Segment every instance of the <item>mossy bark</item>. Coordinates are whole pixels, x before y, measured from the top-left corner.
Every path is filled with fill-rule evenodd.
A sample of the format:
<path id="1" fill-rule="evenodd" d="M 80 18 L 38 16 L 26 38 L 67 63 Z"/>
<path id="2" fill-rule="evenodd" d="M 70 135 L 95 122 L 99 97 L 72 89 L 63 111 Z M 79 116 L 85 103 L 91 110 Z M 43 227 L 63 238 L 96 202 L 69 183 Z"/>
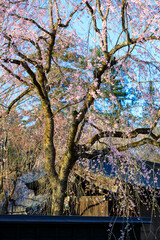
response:
<path id="1" fill-rule="evenodd" d="M 51 200 L 52 198 L 51 209 L 51 215 L 62 215 L 63 213 L 64 200 L 66 191 L 67 183 L 67 178 L 65 181 L 61 181 L 58 177 L 57 180 L 55 177 L 55 179 L 52 183 L 52 196 Z"/>
<path id="2" fill-rule="evenodd" d="M 63 215 L 63 208 L 64 200 L 66 192 L 68 177 L 70 172 L 78 158 L 78 153 L 76 145 L 76 136 L 78 131 L 78 127 L 84 118 L 87 111 L 92 104 L 94 99 L 91 93 L 88 93 L 86 98 L 80 111 L 79 112 L 73 111 L 72 120 L 67 138 L 67 146 L 66 151 L 61 161 L 61 165 L 59 173 L 57 173 L 55 167 L 56 153 L 53 140 L 54 140 L 54 117 L 52 112 L 49 98 L 47 93 L 45 89 L 45 85 L 46 81 L 45 76 L 43 72 L 39 72 L 38 79 L 39 87 L 37 83 L 37 89 L 40 97 L 43 110 L 45 117 L 45 125 L 44 142 L 45 164 L 45 168 L 47 175 L 49 181 L 51 186 L 52 192 L 52 200 L 51 215 Z M 100 73 L 96 71 L 96 76 L 98 76 L 97 80 L 97 84 L 96 88 L 93 84 L 92 91 L 94 91 L 100 87 L 101 79 L 101 73 L 102 75 L 106 66 L 103 66 L 103 69 L 100 70 Z"/>

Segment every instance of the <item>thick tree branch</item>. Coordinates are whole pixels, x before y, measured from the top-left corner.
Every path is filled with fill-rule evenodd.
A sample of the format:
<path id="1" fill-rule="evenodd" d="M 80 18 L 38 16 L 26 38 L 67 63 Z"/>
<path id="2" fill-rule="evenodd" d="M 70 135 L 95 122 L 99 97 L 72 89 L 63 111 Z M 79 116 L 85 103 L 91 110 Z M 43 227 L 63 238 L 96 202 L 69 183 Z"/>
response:
<path id="1" fill-rule="evenodd" d="M 122 25 L 122 29 L 124 32 L 125 28 L 125 12 L 126 4 L 126 0 L 122 0 L 122 6 L 121 11 Z"/>
<path id="2" fill-rule="evenodd" d="M 107 10 L 105 16 L 103 14 L 101 10 L 101 5 L 100 0 L 96 0 L 97 5 L 98 7 L 98 11 L 102 21 L 102 31 L 97 27 L 97 23 L 95 14 L 92 7 L 91 6 L 88 2 L 89 1 L 86 1 L 86 5 L 90 12 L 92 18 L 93 26 L 93 27 L 99 38 L 102 52 L 103 52 L 104 56 L 109 63 L 110 57 L 108 53 L 108 47 L 107 30 L 107 19 L 109 12 L 109 7 L 108 5 Z"/>
<path id="3" fill-rule="evenodd" d="M 125 145 L 116 147 L 114 148 L 116 149 L 120 152 L 128 150 L 132 148 L 134 148 L 145 145 L 146 144 L 150 144 L 157 147 L 160 147 L 160 142 L 158 142 L 150 138 L 144 138 L 140 140 L 135 142 L 129 143 Z M 94 151 L 90 153 L 86 152 L 86 149 L 84 149 L 84 146 L 79 146 L 80 152 L 79 150 L 79 155 L 81 158 L 94 159 L 98 158 L 99 156 L 104 157 L 102 156 L 106 156 L 111 153 L 111 149 L 107 144 L 107 148 L 102 149 L 104 150 L 98 151 Z"/>
<path id="4" fill-rule="evenodd" d="M 112 132 L 108 131 L 104 131 L 96 134 L 84 145 L 84 149 L 87 150 L 89 150 L 92 145 L 97 141 L 102 138 L 112 137 L 113 138 L 127 138 L 125 139 L 131 138 L 135 138 L 140 134 L 149 135 L 157 142 L 160 137 L 160 136 L 157 136 L 151 132 L 149 131 L 152 129 L 148 128 L 138 128 L 132 131 L 127 133 L 127 132 L 118 131 Z"/>
<path id="5" fill-rule="evenodd" d="M 160 108 L 159 108 L 156 114 L 156 116 L 153 124 L 150 131 L 150 134 L 154 134 L 152 132 L 153 130 L 156 126 L 160 119 Z M 159 138 L 160 138 L 160 137 L 159 136 Z"/>
<path id="6" fill-rule="evenodd" d="M 127 12 L 127 6 L 128 4 L 126 0 L 122 0 L 121 17 L 122 15 L 121 19 L 122 17 L 122 31 L 124 31 L 125 32 L 127 37 L 127 41 L 130 42 L 130 37 L 128 29 L 128 25 Z"/>
<path id="7" fill-rule="evenodd" d="M 86 120 L 85 118 L 81 124 L 80 129 L 79 129 L 76 137 L 75 144 L 79 144 L 78 143 L 81 137 L 83 130 L 85 126 L 86 122 L 88 122 L 87 119 Z"/>
<path id="8" fill-rule="evenodd" d="M 78 154 L 76 146 L 76 137 L 78 129 L 79 124 L 84 120 L 85 116 L 86 113 L 94 101 L 93 92 L 94 94 L 98 88 L 99 90 L 101 82 L 101 77 L 104 72 L 107 68 L 107 64 L 103 63 L 100 69 L 95 69 L 94 74 L 94 81 L 92 87 L 90 91 L 86 96 L 85 100 L 79 112 L 75 111 L 73 111 L 72 118 L 72 123 L 71 123 L 68 135 L 67 142 L 67 149 L 62 160 L 61 169 L 60 168 L 59 179 L 62 181 L 64 181 L 68 175 L 70 171 L 74 165 L 78 158 Z"/>
<path id="9" fill-rule="evenodd" d="M 157 37 L 152 35 L 148 37 L 144 37 L 143 39 L 137 38 L 131 38 L 129 42 L 128 41 L 128 40 L 125 41 L 116 45 L 115 46 L 109 53 L 111 57 L 112 56 L 113 56 L 114 53 L 123 48 L 129 45 L 130 45 L 140 42 L 145 42 L 151 40 L 160 40 L 160 37 Z"/>
<path id="10" fill-rule="evenodd" d="M 48 74 L 51 68 L 52 53 L 55 42 L 56 35 L 56 31 L 55 29 L 52 33 L 52 37 L 51 35 L 50 40 L 48 44 L 47 51 L 46 64 L 45 69 Z"/>
<path id="11" fill-rule="evenodd" d="M 160 142 L 158 142 L 152 139 L 148 138 L 143 138 L 145 139 L 142 139 L 138 141 L 131 143 L 128 144 L 124 146 L 120 146 L 116 149 L 119 151 L 124 151 L 129 149 L 130 148 L 134 148 L 140 146 L 142 146 L 146 144 L 150 144 L 157 147 L 160 147 Z"/>
<path id="12" fill-rule="evenodd" d="M 72 123 L 71 123 L 68 135 L 67 144 L 67 149 L 62 160 L 62 163 L 59 175 L 59 179 L 62 181 L 64 181 L 68 175 L 70 171 L 74 165 L 78 158 L 78 153 L 75 145 L 76 137 L 78 129 L 79 124 L 84 120 L 86 112 L 87 112 L 90 107 L 93 103 L 94 102 L 94 98 L 92 93 L 96 91 L 96 90 L 100 88 L 101 81 L 101 77 L 104 72 L 107 68 L 107 64 L 103 64 L 101 68 L 97 69 L 95 69 L 94 74 L 94 82 L 90 91 L 87 95 L 85 100 L 79 112 L 75 111 L 73 111 L 72 118 Z"/>
<path id="13" fill-rule="evenodd" d="M 107 68 L 108 66 L 104 63 L 103 63 L 101 68 L 97 69 L 94 70 L 94 79 L 93 84 L 91 89 L 87 95 L 85 100 L 76 118 L 76 120 L 79 124 L 84 118 L 86 113 L 92 104 L 93 104 L 94 100 L 93 93 L 95 93 L 100 87 L 101 81 L 101 77 L 104 72 Z"/>
<path id="14" fill-rule="evenodd" d="M 79 112 L 75 111 L 73 111 L 72 120 L 72 122 L 69 130 L 67 142 L 67 149 L 62 160 L 62 165 L 59 175 L 59 179 L 61 179 L 61 181 L 64 181 L 68 175 L 70 171 L 74 165 L 78 158 L 78 153 L 76 147 L 76 137 L 78 129 L 79 124 L 84 120 L 85 116 L 86 113 L 94 101 L 93 92 L 94 94 L 98 88 L 99 90 L 101 82 L 101 77 L 104 72 L 107 68 L 107 65 L 104 63 L 101 68 L 97 69 L 95 69 L 94 74 L 94 82 L 90 91 L 87 95 L 85 100 Z"/>

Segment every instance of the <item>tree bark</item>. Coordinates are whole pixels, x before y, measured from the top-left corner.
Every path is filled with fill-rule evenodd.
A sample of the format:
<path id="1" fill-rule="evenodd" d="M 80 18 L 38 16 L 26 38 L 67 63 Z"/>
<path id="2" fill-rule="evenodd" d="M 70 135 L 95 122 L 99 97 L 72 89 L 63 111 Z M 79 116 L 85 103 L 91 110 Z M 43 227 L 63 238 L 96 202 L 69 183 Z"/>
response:
<path id="1" fill-rule="evenodd" d="M 64 201 L 67 185 L 67 178 L 65 181 L 61 181 L 59 178 L 55 178 L 54 182 L 52 184 L 52 196 L 51 201 L 52 199 L 51 208 L 51 215 L 63 215 L 63 211 Z"/>

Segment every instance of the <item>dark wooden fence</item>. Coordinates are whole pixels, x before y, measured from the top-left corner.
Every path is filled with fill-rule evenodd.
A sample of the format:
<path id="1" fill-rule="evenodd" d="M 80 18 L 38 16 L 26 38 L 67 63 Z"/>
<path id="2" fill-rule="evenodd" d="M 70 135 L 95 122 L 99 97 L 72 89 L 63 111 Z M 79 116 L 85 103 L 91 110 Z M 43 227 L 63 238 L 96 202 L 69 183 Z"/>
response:
<path id="1" fill-rule="evenodd" d="M 115 240 L 119 238 L 124 232 L 125 236 L 124 240 L 125 239 L 133 240 L 136 239 L 140 240 L 140 229 L 142 224 L 149 224 L 150 222 L 149 218 L 145 218 L 139 219 L 135 218 L 107 217 L 89 217 L 67 216 L 40 216 L 8 215 L 2 216 L 1 214 L 0 219 L 0 240 L 109 240 Z M 127 231 L 127 225 L 129 230 L 131 231 Z"/>

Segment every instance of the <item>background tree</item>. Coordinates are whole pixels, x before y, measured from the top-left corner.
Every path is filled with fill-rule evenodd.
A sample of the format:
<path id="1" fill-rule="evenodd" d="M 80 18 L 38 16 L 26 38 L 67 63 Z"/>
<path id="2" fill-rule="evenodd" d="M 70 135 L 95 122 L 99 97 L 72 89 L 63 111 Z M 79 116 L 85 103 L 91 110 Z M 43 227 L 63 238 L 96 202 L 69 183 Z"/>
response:
<path id="1" fill-rule="evenodd" d="M 128 117 L 128 112 L 121 112 L 118 125 L 111 124 L 103 119 L 103 123 L 97 122 L 102 128 L 96 127 L 97 120 L 93 120 L 99 115 L 93 114 L 94 103 L 97 98 L 103 96 L 103 86 L 110 80 L 111 73 L 115 71 L 119 74 L 119 81 L 121 76 L 121 68 L 132 81 L 133 86 L 141 91 L 145 85 L 138 83 L 148 78 L 148 63 L 153 66 L 152 82 L 158 79 L 159 70 L 157 56 L 159 52 L 157 43 L 160 39 L 158 26 L 159 22 L 158 1 L 138 1 L 133 0 L 111 1 L 76 1 L 76 6 L 70 1 L 60 1 L 52 0 L 46 1 L 40 0 L 34 1 L 25 0 L 21 1 L 2 1 L 0 5 L 1 21 L 0 44 L 0 64 L 5 85 L 2 89 L 11 88 L 10 99 L 8 99 L 6 111 L 2 111 L 1 117 L 10 113 L 11 108 L 28 96 L 30 97 L 27 108 L 37 110 L 40 100 L 45 124 L 43 147 L 45 159 L 45 168 L 52 190 L 52 207 L 51 214 L 58 215 L 63 214 L 63 204 L 69 175 L 73 167 L 79 158 L 90 159 L 93 155 L 91 150 L 93 145 L 102 138 L 107 140 L 107 150 L 115 153 L 115 159 L 120 152 L 139 146 L 150 144 L 158 148 L 160 144 L 158 135 L 154 132 L 159 120 L 159 113 L 158 109 L 150 115 L 151 125 L 144 127 L 143 119 L 136 122 L 132 120 L 128 121 L 124 120 Z M 83 19 L 86 23 L 87 18 L 91 19 L 94 34 L 93 41 L 100 45 L 101 55 L 93 58 L 87 51 L 87 45 L 77 29 Z M 61 123 L 56 121 L 57 114 L 61 111 L 64 113 L 63 118 L 67 134 L 59 140 L 61 146 L 65 138 L 65 150 L 60 158 L 60 167 L 56 170 L 56 157 L 55 130 L 60 131 Z M 77 66 L 73 66 L 72 62 L 73 56 L 78 57 L 84 55 L 88 63 L 82 72 L 82 56 L 77 62 Z M 83 134 L 84 125 L 88 122 L 85 118 L 90 119 L 89 125 L 94 128 L 88 136 Z M 110 106 L 106 104 L 106 108 L 112 108 L 113 104 L 118 104 L 113 93 L 110 96 Z M 65 57 L 64 52 L 69 40 L 70 44 L 66 53 L 66 60 L 58 55 Z M 56 67 L 62 75 L 58 78 Z M 142 99 L 147 97 L 142 90 Z M 96 63 L 93 67 L 92 61 L 96 58 Z M 8 94 L 4 91 L 1 98 Z M 50 89 L 54 95 L 50 95 Z M 67 109 L 67 115 L 63 110 Z M 68 68 L 65 66 L 67 60 Z M 139 117 L 139 113 L 134 115 Z M 72 64 L 72 72 L 70 70 Z"/>

